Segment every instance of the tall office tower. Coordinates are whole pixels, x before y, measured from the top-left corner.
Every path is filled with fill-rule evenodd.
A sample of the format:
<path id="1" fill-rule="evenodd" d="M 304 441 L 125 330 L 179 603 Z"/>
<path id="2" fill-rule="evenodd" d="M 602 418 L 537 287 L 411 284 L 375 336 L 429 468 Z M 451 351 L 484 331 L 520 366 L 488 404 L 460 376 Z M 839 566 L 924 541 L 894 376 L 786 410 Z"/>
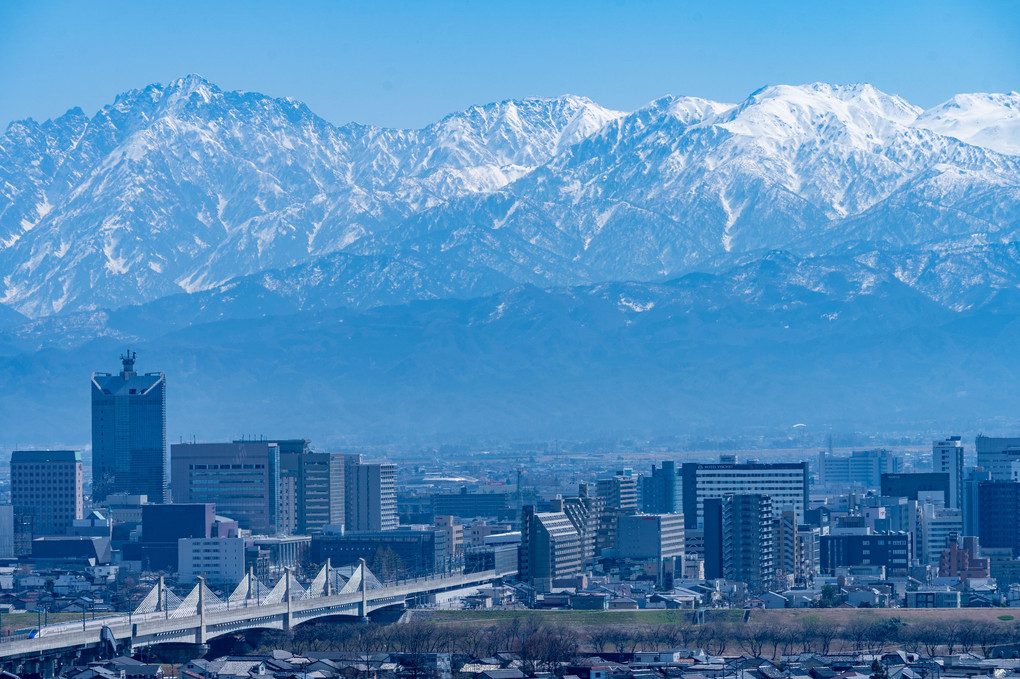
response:
<path id="1" fill-rule="evenodd" d="M 945 473 L 949 474 L 949 496 L 946 500 L 946 505 L 953 508 L 963 509 L 964 455 L 962 441 L 960 436 L 951 436 L 944 440 L 933 442 L 933 456 L 932 471 Z"/>
<path id="2" fill-rule="evenodd" d="M 645 513 L 658 514 L 678 514 L 683 512 L 682 495 L 682 483 L 674 461 L 663 461 L 658 469 L 653 463 L 651 476 L 640 476 L 642 509 Z"/>
<path id="3" fill-rule="evenodd" d="M 722 462 L 718 464 L 686 463 L 682 464 L 683 512 L 688 528 L 703 528 L 703 501 L 710 498 L 721 499 L 734 494 L 754 494 L 769 495 L 772 508 L 777 515 L 787 509 L 793 509 L 799 516 L 803 516 L 808 504 L 808 467 L 806 462 L 765 464 L 752 463 Z"/>
<path id="4" fill-rule="evenodd" d="M 726 579 L 747 583 L 749 592 L 753 594 L 764 592 L 773 586 L 775 575 L 774 536 L 774 519 L 771 499 L 767 495 L 749 494 L 737 494 L 725 497 L 722 504 L 723 562 L 723 574 Z"/>
<path id="5" fill-rule="evenodd" d="M 15 530 L 14 509 L 12 505 L 0 505 L 0 559 L 11 559 L 16 558 L 15 545 Z"/>
<path id="6" fill-rule="evenodd" d="M 795 510 L 783 510 L 780 516 L 774 518 L 774 533 L 775 537 L 774 562 L 777 586 L 783 587 L 792 585 L 798 580 L 801 560 L 799 552 L 800 544 L 798 537 L 798 524 Z"/>
<path id="7" fill-rule="evenodd" d="M 165 375 L 161 372 L 138 374 L 135 370 L 135 353 L 130 351 L 121 357 L 123 367 L 120 374 L 92 373 L 92 461 L 93 473 L 92 496 L 94 502 L 102 502 L 110 493 L 146 494 L 151 502 L 164 502 L 167 485 Z"/>
<path id="8" fill-rule="evenodd" d="M 351 532 L 392 530 L 398 526 L 396 503 L 396 465 L 391 463 L 363 461 L 360 455 L 344 455 L 345 511 L 345 529 Z"/>
<path id="9" fill-rule="evenodd" d="M 705 579 L 716 579 L 724 577 L 723 564 L 723 512 L 724 498 L 706 498 L 703 504 L 703 541 L 704 573 Z"/>
<path id="10" fill-rule="evenodd" d="M 1014 557 L 1020 555 L 1020 483 L 1008 481 L 985 481 L 978 485 L 978 533 L 982 547 L 989 549 L 1011 549 Z"/>
<path id="11" fill-rule="evenodd" d="M 797 532 L 797 552 L 799 560 L 795 574 L 796 581 L 800 584 L 809 585 L 819 573 L 820 555 L 820 538 L 823 530 L 817 526 L 799 525 Z"/>
<path id="12" fill-rule="evenodd" d="M 280 458 L 280 532 L 290 534 L 310 534 L 321 530 L 326 525 L 344 526 L 345 505 L 344 470 L 344 455 L 312 451 L 309 439 L 273 439 L 260 441 L 278 445 Z M 242 440 L 233 443 L 259 442 Z"/>
<path id="13" fill-rule="evenodd" d="M 11 501 L 15 515 L 31 517 L 34 535 L 66 535 L 70 533 L 74 520 L 83 518 L 83 466 L 80 452 L 65 450 L 19 451 L 12 452 L 10 472 L 11 476 Z"/>
<path id="14" fill-rule="evenodd" d="M 917 555 L 921 564 L 937 567 L 942 553 L 948 548 L 950 539 L 955 540 L 963 532 L 963 524 L 962 513 L 960 509 L 941 506 L 930 502 L 919 503 L 920 516 L 919 529 L 920 535 L 916 536 L 914 542 L 917 547 Z"/>
<path id="15" fill-rule="evenodd" d="M 605 499 L 597 496 L 588 495 L 586 484 L 581 484 L 579 497 L 566 498 L 562 500 L 562 510 L 571 522 L 578 533 L 581 543 L 582 555 L 581 553 L 582 563 L 587 564 L 593 561 L 598 554 L 597 549 L 597 538 L 600 524 L 605 505 Z"/>
<path id="16" fill-rule="evenodd" d="M 1020 461 L 1020 438 L 994 438 L 977 435 L 975 443 L 977 455 L 977 465 L 990 473 L 993 481 L 1013 481 L 1013 463 Z"/>
<path id="17" fill-rule="evenodd" d="M 580 574 L 582 565 L 582 549 L 579 535 L 567 515 L 562 512 L 536 513 L 534 506 L 528 505 L 523 508 L 522 517 L 522 534 L 519 558 L 519 572 L 521 579 L 532 584 L 538 591 L 546 592 L 550 591 L 553 579 L 574 576 Z"/>
<path id="18" fill-rule="evenodd" d="M 991 474 L 979 467 L 968 470 L 963 486 L 964 490 L 963 516 L 964 522 L 964 535 L 973 536 L 979 534 L 979 517 L 980 513 L 979 494 L 979 487 L 982 482 L 991 481 Z"/>
<path id="19" fill-rule="evenodd" d="M 599 528 L 596 540 L 596 553 L 600 553 L 604 550 L 617 548 L 618 520 L 620 516 L 637 512 L 637 479 L 629 468 L 617 472 L 614 476 L 597 480 L 595 486 L 597 496 L 604 499 L 605 506 L 601 515 Z"/>
<path id="20" fill-rule="evenodd" d="M 174 503 L 215 503 L 217 513 L 237 521 L 240 528 L 251 531 L 256 534 L 270 535 L 278 533 L 280 482 L 279 445 L 267 442 L 244 442 L 240 443 L 197 443 L 175 444 L 171 446 L 172 494 Z"/>

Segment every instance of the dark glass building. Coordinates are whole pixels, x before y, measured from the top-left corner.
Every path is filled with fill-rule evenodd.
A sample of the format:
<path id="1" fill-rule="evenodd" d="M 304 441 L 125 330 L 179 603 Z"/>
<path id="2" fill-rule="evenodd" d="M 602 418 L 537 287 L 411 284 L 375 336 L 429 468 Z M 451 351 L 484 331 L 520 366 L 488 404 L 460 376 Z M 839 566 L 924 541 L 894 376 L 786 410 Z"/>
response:
<path id="1" fill-rule="evenodd" d="M 909 568 L 911 550 L 911 534 L 904 532 L 889 532 L 891 533 L 823 535 L 820 539 L 820 569 L 823 574 L 832 575 L 836 568 L 866 566 L 885 566 L 887 576 L 906 574 Z"/>
<path id="2" fill-rule="evenodd" d="M 1010 548 L 1015 555 L 1020 553 L 1020 482 L 985 481 L 978 484 L 978 532 L 981 546 L 985 548 Z"/>
<path id="3" fill-rule="evenodd" d="M 123 368 L 120 374 L 92 373 L 92 399 L 93 501 L 102 501 L 113 493 L 146 494 L 150 502 L 163 503 L 167 486 L 166 440 L 166 408 L 165 377 L 162 372 L 139 374 L 134 370 L 135 354 L 129 351 L 121 357 Z"/>
<path id="4" fill-rule="evenodd" d="M 923 473 L 882 473 L 881 478 L 881 495 L 887 497 L 905 497 L 909 500 L 918 501 L 918 493 L 935 492 L 942 492 L 946 506 L 950 506 L 952 498 L 951 493 L 950 474 L 945 472 L 925 472 Z"/>

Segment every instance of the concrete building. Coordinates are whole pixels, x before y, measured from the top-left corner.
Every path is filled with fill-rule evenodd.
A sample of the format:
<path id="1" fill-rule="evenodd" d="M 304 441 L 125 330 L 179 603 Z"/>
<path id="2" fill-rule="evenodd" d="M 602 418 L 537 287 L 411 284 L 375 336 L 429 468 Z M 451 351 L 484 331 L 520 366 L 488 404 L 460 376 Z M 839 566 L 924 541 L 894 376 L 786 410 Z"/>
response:
<path id="1" fill-rule="evenodd" d="M 797 535 L 797 547 L 798 565 L 795 575 L 796 582 L 808 587 L 820 573 L 820 540 L 823 530 L 817 526 L 803 525 L 798 526 Z"/>
<path id="2" fill-rule="evenodd" d="M 932 450 L 933 454 L 932 471 L 936 473 L 947 473 L 949 478 L 949 495 L 946 500 L 946 506 L 962 510 L 963 506 L 964 462 L 964 450 L 960 436 L 951 436 L 943 440 L 933 442 Z"/>
<path id="3" fill-rule="evenodd" d="M 476 520 L 465 526 L 464 533 L 465 542 L 467 547 L 481 547 L 484 543 L 485 538 L 489 536 L 508 533 L 512 530 L 512 526 L 506 523 L 500 524 L 492 524 L 484 520 Z"/>
<path id="4" fill-rule="evenodd" d="M 581 556 L 583 565 L 590 565 L 600 553 L 599 536 L 605 510 L 605 498 L 589 495 L 587 484 L 580 484 L 578 497 L 568 498 L 553 503 L 551 507 L 552 511 L 563 511 L 570 520 L 578 534 L 581 542 Z M 614 516 L 614 529 L 616 524 Z"/>
<path id="5" fill-rule="evenodd" d="M 899 473 L 902 469 L 902 459 L 884 449 L 875 449 L 871 450 L 854 451 L 848 456 L 833 456 L 824 451 L 819 454 L 818 467 L 819 486 L 834 490 L 853 488 L 878 489 L 881 481 L 881 475 L 885 473 Z"/>
<path id="6" fill-rule="evenodd" d="M 679 514 L 683 512 L 682 491 L 682 479 L 674 461 L 663 461 L 658 469 L 653 463 L 650 476 L 640 476 L 640 482 L 642 511 L 649 514 Z"/>
<path id="7" fill-rule="evenodd" d="M 15 546 L 15 530 L 14 509 L 13 505 L 0 505 L 0 559 L 12 559 L 16 557 Z"/>
<path id="8" fill-rule="evenodd" d="M 245 442 L 241 443 L 196 443 L 174 444 L 171 448 L 172 488 L 174 503 L 214 503 L 217 513 L 236 519 L 240 528 L 257 534 L 270 535 L 276 534 L 278 528 L 280 476 L 279 448 L 277 444 L 266 442 Z"/>
<path id="9" fill-rule="evenodd" d="M 995 438 L 977 435 L 975 443 L 977 455 L 977 466 L 989 472 L 993 481 L 1012 481 L 1012 463 L 1020 460 L 1020 438 Z"/>
<path id="10" fill-rule="evenodd" d="M 345 515 L 345 467 L 343 454 L 324 453 L 312 450 L 310 441 L 305 439 L 271 439 L 259 441 L 240 440 L 233 443 L 262 443 L 276 444 L 279 449 L 280 479 L 280 513 L 278 531 L 284 534 L 310 534 L 321 530 L 328 525 L 344 525 Z"/>
<path id="11" fill-rule="evenodd" d="M 238 584 L 245 574 L 245 539 L 238 537 L 226 538 L 181 538 L 178 542 L 178 577 L 181 582 L 194 582 L 197 576 L 204 576 L 208 585 L 225 587 Z"/>
<path id="12" fill-rule="evenodd" d="M 791 509 L 803 517 L 808 501 L 808 467 L 806 462 L 769 464 L 725 462 L 717 464 L 684 463 L 682 467 L 684 515 L 688 528 L 703 528 L 703 504 L 706 499 L 713 498 L 723 499 L 729 495 L 737 494 L 754 495 L 769 495 L 773 511 L 778 515 L 784 510 Z"/>
<path id="13" fill-rule="evenodd" d="M 280 514 L 278 520 L 278 532 L 282 535 L 294 535 L 298 533 L 298 514 L 299 508 L 297 486 L 298 482 L 296 476 L 281 474 L 279 495 L 280 499 Z"/>
<path id="14" fill-rule="evenodd" d="M 962 513 L 960 509 L 940 506 L 930 502 L 926 502 L 920 505 L 920 535 L 915 539 L 919 546 L 918 557 L 921 564 L 937 567 L 942 553 L 948 548 L 950 541 L 955 542 L 957 538 L 963 531 L 963 524 Z"/>
<path id="15" fill-rule="evenodd" d="M 12 452 L 10 467 L 11 483 L 11 501 L 15 515 L 31 517 L 34 536 L 69 535 L 74 521 L 83 517 L 84 508 L 83 491 L 83 465 L 80 451 L 58 450 L 20 451 Z"/>
<path id="16" fill-rule="evenodd" d="M 324 563 L 328 557 L 336 567 L 355 564 L 363 557 L 370 569 L 380 580 L 421 576 L 443 571 L 447 562 L 447 554 L 445 550 L 445 537 L 441 531 L 400 528 L 395 530 L 357 532 L 341 535 L 325 533 L 311 536 L 310 557 L 313 563 Z"/>
<path id="17" fill-rule="evenodd" d="M 950 541 L 949 547 L 940 555 L 938 577 L 957 577 L 965 582 L 971 578 L 986 578 L 991 576 L 990 563 L 989 559 L 981 556 L 978 538 L 974 536 L 968 536 Z"/>
<path id="18" fill-rule="evenodd" d="M 771 499 L 768 495 L 750 494 L 734 494 L 724 498 L 722 502 L 722 530 L 723 577 L 728 580 L 747 583 L 749 593 L 755 594 L 763 592 L 773 587 L 775 575 L 774 530 L 774 517 Z"/>
<path id="19" fill-rule="evenodd" d="M 140 374 L 135 371 L 135 353 L 128 351 L 121 357 L 122 371 L 116 375 L 94 372 L 91 381 L 92 403 L 92 497 L 94 502 L 102 502 L 109 495 L 115 493 L 146 494 L 151 502 L 163 502 L 167 491 L 166 432 L 166 381 L 163 372 Z"/>
<path id="20" fill-rule="evenodd" d="M 605 511 L 619 513 L 636 512 L 638 508 L 638 485 L 637 478 L 629 468 L 617 472 L 614 476 L 596 480 L 596 495 L 605 499 Z"/>
<path id="21" fill-rule="evenodd" d="M 662 560 L 682 557 L 684 553 L 685 535 L 683 516 L 679 514 L 634 514 L 619 517 L 619 556 L 625 558 Z"/>
<path id="22" fill-rule="evenodd" d="M 774 558 L 775 568 L 776 586 L 785 588 L 793 586 L 797 580 L 800 561 L 799 551 L 800 545 L 797 538 L 798 526 L 795 510 L 784 510 L 779 516 L 774 518 L 773 534 L 775 538 Z"/>
<path id="23" fill-rule="evenodd" d="M 553 580 L 581 574 L 582 554 L 580 538 L 569 518 L 562 512 L 535 513 L 534 506 L 528 505 L 523 508 L 519 574 L 522 579 L 532 584 L 538 591 L 545 592 L 551 589 Z"/>
<path id="24" fill-rule="evenodd" d="M 446 554 L 453 559 L 461 556 L 464 550 L 464 526 L 452 516 L 436 516 L 434 524 L 436 529 L 444 534 Z"/>
<path id="25" fill-rule="evenodd" d="M 360 455 L 344 455 L 345 467 L 344 473 L 345 485 L 345 528 L 350 532 L 395 530 L 398 526 L 395 483 L 396 475 L 396 464 L 382 462 L 365 462 Z"/>

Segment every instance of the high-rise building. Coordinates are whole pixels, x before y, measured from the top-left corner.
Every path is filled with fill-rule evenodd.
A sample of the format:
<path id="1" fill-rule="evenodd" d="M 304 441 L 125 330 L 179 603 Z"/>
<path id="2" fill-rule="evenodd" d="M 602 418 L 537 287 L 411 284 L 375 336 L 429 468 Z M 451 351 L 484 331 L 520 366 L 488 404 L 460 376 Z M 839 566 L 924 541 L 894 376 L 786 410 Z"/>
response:
<path id="1" fill-rule="evenodd" d="M 972 536 L 979 535 L 979 516 L 980 512 L 979 493 L 980 484 L 992 480 L 989 472 L 980 468 L 973 468 L 968 470 L 963 485 L 963 505 L 964 535 Z"/>
<path id="2" fill-rule="evenodd" d="M 555 510 L 564 512 L 573 525 L 580 538 L 582 564 L 592 563 L 598 555 L 598 545 L 597 541 L 605 505 L 605 498 L 589 495 L 587 484 L 580 484 L 578 497 L 565 498 L 556 503 Z"/>
<path id="3" fill-rule="evenodd" d="M 996 438 L 981 436 L 977 436 L 975 443 L 977 458 L 977 465 L 990 473 L 993 481 L 1013 481 L 1013 463 L 1020 461 L 1020 438 Z"/>
<path id="4" fill-rule="evenodd" d="M 793 585 L 800 577 L 799 571 L 801 560 L 799 553 L 800 545 L 798 538 L 798 524 L 795 510 L 784 510 L 779 517 L 774 518 L 774 528 L 775 544 L 774 552 L 775 570 L 777 586 Z"/>
<path id="5" fill-rule="evenodd" d="M 260 441 L 277 445 L 279 449 L 281 486 L 280 491 L 280 513 L 279 532 L 289 534 L 311 534 L 328 525 L 340 526 L 344 524 L 345 509 L 344 458 L 342 454 L 319 452 L 312 450 L 310 441 L 303 439 L 271 439 Z M 240 440 L 233 443 L 260 442 Z"/>
<path id="6" fill-rule="evenodd" d="M 654 514 L 679 514 L 683 512 L 682 491 L 682 482 L 674 461 L 663 461 L 658 469 L 653 463 L 650 476 L 640 476 L 642 509 L 645 513 Z"/>
<path id="7" fill-rule="evenodd" d="M 345 491 L 345 527 L 348 532 L 395 530 L 398 524 L 396 502 L 396 464 L 382 462 L 365 462 L 358 454 L 344 455 L 345 467 L 344 473 Z"/>
<path id="8" fill-rule="evenodd" d="M 15 550 L 15 530 L 14 509 L 12 505 L 0 505 L 0 559 L 11 559 L 17 556 Z"/>
<path id="9" fill-rule="evenodd" d="M 684 463 L 682 467 L 684 517 L 688 528 L 703 528 L 703 504 L 706 499 L 713 498 L 721 499 L 733 494 L 766 495 L 770 497 L 772 510 L 778 515 L 784 510 L 793 509 L 799 516 L 803 516 L 808 504 L 808 467 L 806 462 L 765 464 L 755 463 L 722 462 L 718 464 Z"/>
<path id="10" fill-rule="evenodd" d="M 14 514 L 31 518 L 33 534 L 39 536 L 68 535 L 75 520 L 83 518 L 83 465 L 80 451 L 59 450 L 17 451 L 12 453 L 10 466 L 11 484 L 11 503 L 14 508 Z"/>
<path id="11" fill-rule="evenodd" d="M 963 528 L 962 512 L 959 508 L 944 507 L 930 502 L 926 502 L 920 505 L 920 535 L 915 538 L 915 542 L 918 546 L 918 557 L 922 565 L 938 567 L 940 555 L 949 547 L 950 541 L 954 541 L 962 534 Z"/>
<path id="12" fill-rule="evenodd" d="M 581 574 L 582 558 L 580 538 L 569 518 L 562 512 L 552 512 L 536 513 L 533 505 L 523 507 L 519 573 L 522 579 L 532 584 L 539 591 L 548 592 L 551 588 L 553 580 Z"/>
<path id="13" fill-rule="evenodd" d="M 724 577 L 723 562 L 723 533 L 724 529 L 723 522 L 724 518 L 723 511 L 724 498 L 705 498 L 703 505 L 703 534 L 702 538 L 703 544 L 704 574 L 706 579 L 718 579 Z"/>
<path id="14" fill-rule="evenodd" d="M 614 476 L 596 480 L 596 494 L 606 499 L 606 510 L 613 512 L 637 512 L 637 479 L 629 468 L 617 472 Z"/>
<path id="15" fill-rule="evenodd" d="M 1009 481 L 986 481 L 978 485 L 978 533 L 981 545 L 987 549 L 1012 549 L 1014 556 L 1020 555 L 1020 483 Z"/>
<path id="16" fill-rule="evenodd" d="M 949 477 L 949 496 L 945 499 L 948 507 L 963 509 L 964 457 L 964 452 L 961 436 L 951 436 L 943 440 L 933 442 L 933 459 L 932 472 L 948 473 Z"/>
<path id="17" fill-rule="evenodd" d="M 135 371 L 135 353 L 130 351 L 121 357 L 122 371 L 117 375 L 95 372 L 92 376 L 92 458 L 93 475 L 92 500 L 99 503 L 112 493 L 146 494 L 151 502 L 163 502 L 167 488 L 165 375 L 161 372 L 140 374 Z"/>
<path id="18" fill-rule="evenodd" d="M 172 494 L 174 503 L 215 503 L 217 513 L 236 520 L 240 528 L 264 535 L 276 534 L 278 529 L 280 477 L 279 445 L 263 441 L 236 443 L 196 443 L 174 444 L 171 448 Z"/>
<path id="19" fill-rule="evenodd" d="M 803 524 L 797 527 L 797 554 L 799 559 L 795 577 L 797 584 L 809 585 L 819 573 L 820 563 L 820 538 L 823 530 L 818 527 Z"/>
<path id="20" fill-rule="evenodd" d="M 774 531 L 774 519 L 771 499 L 767 495 L 751 494 L 736 494 L 725 497 L 722 504 L 723 552 L 723 574 L 726 579 L 746 583 L 750 593 L 762 593 L 773 586 L 775 576 Z"/>

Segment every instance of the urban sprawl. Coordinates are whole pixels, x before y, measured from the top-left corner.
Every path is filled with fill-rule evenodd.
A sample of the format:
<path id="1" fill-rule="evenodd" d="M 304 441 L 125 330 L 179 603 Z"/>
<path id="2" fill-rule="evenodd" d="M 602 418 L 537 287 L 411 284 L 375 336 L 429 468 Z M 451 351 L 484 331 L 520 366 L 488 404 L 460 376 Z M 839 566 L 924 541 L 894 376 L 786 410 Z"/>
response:
<path id="1" fill-rule="evenodd" d="M 513 460 L 462 450 L 439 451 L 433 462 L 378 462 L 356 452 L 321 452 L 309 440 L 251 437 L 225 442 L 167 444 L 165 375 L 135 372 L 135 354 L 127 352 L 120 373 L 93 373 L 91 475 L 79 450 L 15 450 L 10 454 L 9 501 L 0 512 L 0 678 L 64 676 L 76 679 L 246 679 L 395 679 L 407 677 L 626 679 L 925 677 L 1020 675 L 1020 621 L 1010 612 L 1020 605 L 1020 438 L 975 437 L 972 457 L 960 435 L 932 442 L 930 459 L 883 448 L 820 451 L 808 461 L 762 460 L 724 453 L 712 461 L 600 459 L 601 470 L 556 450 Z"/>

